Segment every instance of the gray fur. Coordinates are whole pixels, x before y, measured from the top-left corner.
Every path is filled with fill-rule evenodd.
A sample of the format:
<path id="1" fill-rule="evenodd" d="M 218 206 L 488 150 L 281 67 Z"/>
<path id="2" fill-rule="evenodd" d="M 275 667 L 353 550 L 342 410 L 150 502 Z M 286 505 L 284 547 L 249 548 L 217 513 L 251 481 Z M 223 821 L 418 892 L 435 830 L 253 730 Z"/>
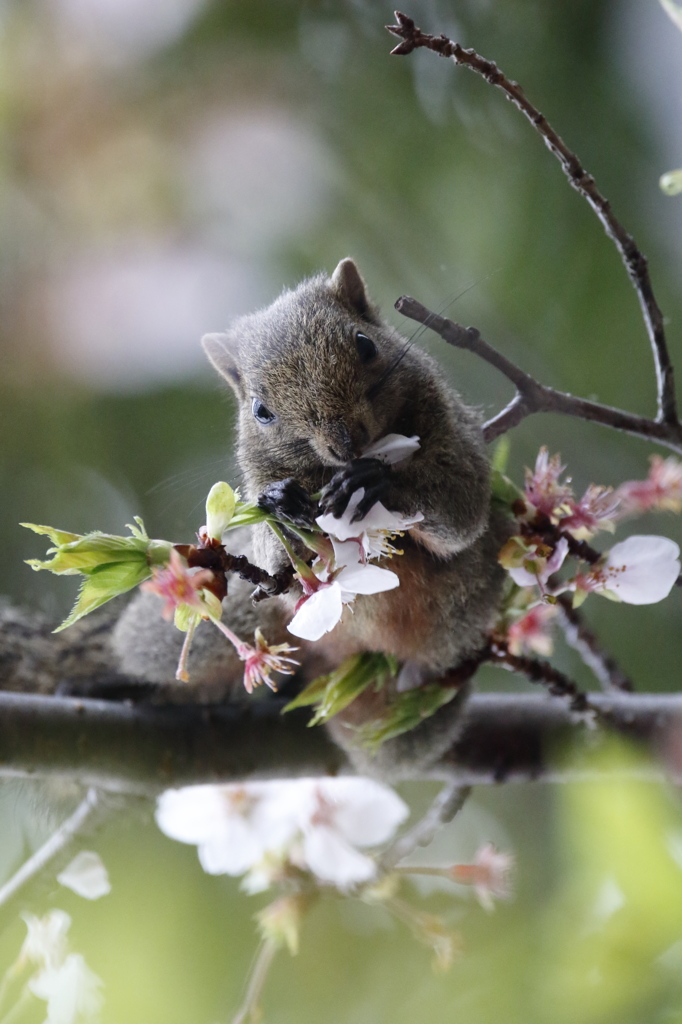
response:
<path id="1" fill-rule="evenodd" d="M 267 308 L 236 320 L 225 334 L 205 336 L 203 344 L 210 360 L 231 386 L 239 402 L 238 457 L 248 499 L 255 500 L 268 484 L 294 476 L 311 494 L 320 490 L 339 469 L 358 456 L 372 442 L 391 432 L 420 436 L 421 449 L 406 464 L 393 468 L 384 505 L 405 515 L 422 511 L 424 521 L 400 542 L 405 551 L 388 564 L 401 578 L 401 587 L 388 593 L 358 597 L 336 628 L 315 644 L 301 644 L 302 679 L 314 678 L 357 651 L 383 651 L 422 666 L 426 675 L 439 673 L 480 650 L 497 615 L 504 578 L 496 556 L 508 533 L 504 520 L 490 517 L 489 465 L 478 417 L 443 379 L 435 362 L 385 323 L 369 299 L 355 263 L 343 259 L 331 277 L 321 274 L 284 293 Z M 114 642 L 123 670 L 155 682 L 172 679 L 183 636 L 158 618 L 158 598 L 142 595 L 133 601 L 115 629 Z M 404 760 L 424 768 L 448 746 L 459 727 L 462 695 L 408 737 L 389 742 L 374 767 L 384 772 Z M 225 618 L 239 635 L 248 638 L 259 624 L 270 641 L 290 638 L 285 629 L 296 594 L 251 606 L 246 585 L 231 579 Z M 199 628 L 190 663 L 192 680 L 225 689 L 241 681 L 240 663 L 217 629 Z M 287 565 L 287 555 L 266 525 L 252 529 L 253 560 L 273 573 Z M 369 336 L 379 350 L 376 358 L 363 365 L 354 342 L 357 330 Z M 254 397 L 277 417 L 269 426 L 257 422 L 251 409 Z M 347 722 L 341 716 L 331 731 L 342 747 L 352 747 Z M 372 397 L 367 395 L 401 354 L 401 360 Z M 361 715 L 362 700 L 351 706 Z"/>

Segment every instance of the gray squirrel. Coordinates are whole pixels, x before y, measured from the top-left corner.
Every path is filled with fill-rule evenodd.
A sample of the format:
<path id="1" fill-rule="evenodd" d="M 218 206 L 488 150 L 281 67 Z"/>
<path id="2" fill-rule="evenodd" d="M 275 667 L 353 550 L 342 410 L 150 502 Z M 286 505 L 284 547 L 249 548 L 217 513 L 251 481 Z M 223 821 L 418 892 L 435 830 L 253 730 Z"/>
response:
<path id="1" fill-rule="evenodd" d="M 404 553 L 392 557 L 390 567 L 401 579 L 397 590 L 357 598 L 332 631 L 314 643 L 299 642 L 303 682 L 335 667 L 348 655 L 362 651 L 381 651 L 395 656 L 402 665 L 398 688 L 421 684 L 479 652 L 499 612 L 505 574 L 496 559 L 507 534 L 507 521 L 491 511 L 489 465 L 478 417 L 443 379 L 436 363 L 382 320 L 352 259 L 341 260 L 331 277 L 322 273 L 281 294 L 269 307 L 235 320 L 225 334 L 208 335 L 202 340 L 209 360 L 234 390 L 239 409 L 237 454 L 246 498 L 302 526 L 322 511 L 342 515 L 352 494 L 362 486 L 366 492 L 356 514 L 361 517 L 378 499 L 390 510 L 406 515 L 422 512 L 424 519 L 399 541 Z M 183 636 L 160 618 L 157 596 L 142 593 L 131 602 L 114 629 L 113 642 L 123 671 L 152 682 L 171 680 Z M 285 630 L 300 590 L 252 605 L 249 586 L 232 576 L 223 618 L 246 640 L 259 625 L 269 642 L 296 641 Z M 215 629 L 198 630 L 190 661 L 191 680 L 222 695 L 240 693 L 242 672 L 238 658 Z M 228 550 L 245 554 L 273 575 L 289 565 L 285 550 L 266 524 L 229 535 Z M 419 436 L 420 449 L 406 462 L 391 466 L 363 457 L 364 449 L 389 433 Z M 452 724 L 460 713 L 454 701 L 414 733 L 430 728 L 430 752 L 435 758 L 451 738 Z M 344 730 L 352 716 L 334 725 L 334 736 L 346 745 Z M 417 747 L 418 735 L 402 742 Z M 309 496 L 321 491 L 319 505 Z M 363 714 L 359 704 L 352 715 Z"/>

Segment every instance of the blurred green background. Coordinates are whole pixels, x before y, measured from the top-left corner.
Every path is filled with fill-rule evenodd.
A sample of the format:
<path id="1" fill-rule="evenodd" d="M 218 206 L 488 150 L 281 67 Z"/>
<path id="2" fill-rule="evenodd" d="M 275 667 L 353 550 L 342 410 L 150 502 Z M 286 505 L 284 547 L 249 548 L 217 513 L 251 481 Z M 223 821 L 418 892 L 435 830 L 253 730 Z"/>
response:
<path id="1" fill-rule="evenodd" d="M 45 544 L 16 525 L 21 520 L 119 532 L 134 513 L 143 516 L 152 535 L 188 540 L 201 522 L 203 497 L 215 479 L 236 480 L 232 458 L 233 401 L 204 363 L 197 339 L 346 255 L 355 256 L 376 299 L 399 330 L 413 331 L 391 308 L 403 292 L 480 329 L 485 337 L 548 384 L 648 415 L 655 411 L 653 369 L 637 302 L 613 247 L 583 200 L 569 188 L 557 164 L 518 113 L 485 83 L 427 52 L 389 58 L 391 4 L 366 0 L 311 2 L 280 0 L 1 0 L 0 13 L 0 521 L 6 551 L 0 570 L 0 593 L 58 618 L 71 606 L 70 581 L 31 573 L 22 559 L 43 554 Z M 464 960 L 445 978 L 429 974 L 428 954 L 397 929 L 382 928 L 332 902 L 315 910 L 298 961 L 277 964 L 266 1005 L 268 1021 L 562 1021 L 682 1021 L 682 884 L 664 838 L 681 827 L 675 803 L 654 787 L 563 791 L 530 787 L 482 795 L 483 839 L 499 828 L 520 861 L 520 899 L 490 919 L 470 903 L 456 913 L 467 946 Z M 407 9 L 425 29 L 449 34 L 501 64 L 575 149 L 647 256 L 677 365 L 682 364 L 682 201 L 661 194 L 658 176 L 682 162 L 682 37 L 654 0 L 424 0 Z M 144 813 L 105 829 L 99 847 L 115 882 L 112 896 L 90 907 L 67 893 L 60 904 L 75 915 L 74 937 L 108 985 L 105 1021 L 192 1024 L 227 1019 L 253 950 L 252 901 L 232 883 L 203 877 L 193 851 L 161 837 Z M 532 417 L 513 433 L 510 467 L 517 479 L 544 443 L 566 460 L 577 487 L 644 477 L 653 447 L 595 426 L 556 417 Z M 640 690 L 679 690 L 681 591 L 659 605 L 638 609 L 591 598 L 584 611 Z M 418 340 L 436 357 L 467 400 L 491 415 L 510 397 L 510 388 L 492 369 L 424 334 Z M 5 876 L 41 838 L 20 824 L 45 805 L 58 822 L 63 804 L 52 794 L 7 783 L 3 792 Z M 661 532 L 682 541 L 682 524 L 669 515 L 638 522 L 630 532 Z M 0 938 L 4 961 L 16 955 L 23 926 L 14 918 Z M 571 652 L 559 648 L 556 663 L 590 685 Z M 489 670 L 480 685 L 500 688 L 525 684 Z M 616 857 L 644 844 L 635 868 L 621 868 Z M 614 799 L 623 814 L 609 830 L 604 810 Z M 431 789 L 415 784 L 409 795 L 417 808 Z M 613 912 L 615 890 L 628 898 Z"/>

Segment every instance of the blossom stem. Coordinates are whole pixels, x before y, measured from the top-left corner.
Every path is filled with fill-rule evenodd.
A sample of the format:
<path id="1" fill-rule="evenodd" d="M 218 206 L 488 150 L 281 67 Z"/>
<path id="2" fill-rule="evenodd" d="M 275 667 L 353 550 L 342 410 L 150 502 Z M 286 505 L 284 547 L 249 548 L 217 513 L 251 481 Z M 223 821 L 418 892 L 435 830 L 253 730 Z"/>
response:
<path id="1" fill-rule="evenodd" d="M 268 524 L 277 537 L 287 553 L 298 574 L 305 578 L 311 576 L 312 571 L 305 561 L 298 556 L 287 539 L 283 531 L 278 524 L 268 519 Z"/>
<path id="2" fill-rule="evenodd" d="M 188 658 L 195 631 L 199 620 L 197 615 L 190 620 L 185 636 L 181 651 L 175 676 L 176 680 L 184 682 L 189 682 L 189 675 L 187 669 Z"/>
<path id="3" fill-rule="evenodd" d="M 277 943 L 271 939 L 265 939 L 261 944 L 255 958 L 248 981 L 246 993 L 243 1004 L 232 1020 L 232 1024 L 245 1024 L 249 1017 L 253 1020 L 257 1019 L 258 1004 L 273 960 L 278 948 Z"/>
<path id="4" fill-rule="evenodd" d="M 224 623 L 216 619 L 212 619 L 213 624 L 224 634 L 237 650 L 238 654 L 244 649 L 244 642 L 237 637 Z"/>

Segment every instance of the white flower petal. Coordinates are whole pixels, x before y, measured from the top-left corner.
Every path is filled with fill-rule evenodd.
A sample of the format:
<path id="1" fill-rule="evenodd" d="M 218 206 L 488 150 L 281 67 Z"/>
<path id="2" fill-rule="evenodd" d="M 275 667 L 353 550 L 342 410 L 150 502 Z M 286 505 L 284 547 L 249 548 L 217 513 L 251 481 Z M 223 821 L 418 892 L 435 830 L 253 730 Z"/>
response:
<path id="1" fill-rule="evenodd" d="M 303 837 L 303 856 L 308 869 L 322 881 L 332 883 L 342 890 L 373 878 L 376 872 L 375 862 L 370 858 L 360 853 L 344 840 L 334 829 L 323 824 L 309 829 Z"/>
<path id="2" fill-rule="evenodd" d="M 392 836 L 396 829 L 409 815 L 409 809 L 404 801 L 390 788 L 374 780 L 366 778 L 341 778 L 320 780 L 319 787 L 325 797 L 336 805 L 333 815 L 334 826 L 347 841 L 357 846 L 371 846 L 384 842 Z"/>
<path id="3" fill-rule="evenodd" d="M 56 878 L 58 882 L 83 897 L 92 900 L 97 899 L 111 892 L 111 885 L 106 868 L 99 855 L 92 851 L 81 851 Z"/>
<path id="4" fill-rule="evenodd" d="M 57 909 L 52 909 L 41 919 L 28 912 L 21 915 L 27 927 L 27 935 L 22 947 L 20 955 L 41 966 L 58 967 L 65 959 L 68 945 L 66 936 L 71 924 L 71 917 L 64 911 Z"/>
<path id="5" fill-rule="evenodd" d="M 364 547 L 362 541 L 354 540 L 340 541 L 332 536 L 331 539 L 334 552 L 335 561 L 337 567 L 351 567 L 363 563 Z"/>
<path id="6" fill-rule="evenodd" d="M 264 846 L 249 823 L 239 816 L 235 815 L 208 839 L 199 845 L 198 852 L 200 864 L 206 873 L 214 875 L 222 874 L 239 875 L 246 871 L 261 860 L 264 854 Z"/>
<path id="7" fill-rule="evenodd" d="M 226 810 L 225 800 L 220 787 L 215 785 L 198 785 L 168 790 L 161 794 L 158 800 L 156 812 L 156 821 L 162 832 L 171 838 L 186 843 L 196 844 L 208 838 L 215 832 L 216 824 L 224 817 Z"/>
<path id="8" fill-rule="evenodd" d="M 342 589 L 344 601 L 351 601 L 356 594 L 369 595 L 394 589 L 400 585 L 399 577 L 393 572 L 374 565 L 367 564 L 344 568 L 335 579 Z"/>
<path id="9" fill-rule="evenodd" d="M 312 641 L 318 640 L 321 636 L 333 629 L 340 619 L 343 611 L 342 593 L 340 584 L 335 582 L 329 586 L 321 588 L 303 603 L 287 627 L 288 631 L 298 637 Z"/>
<path id="10" fill-rule="evenodd" d="M 667 597 L 680 574 L 679 546 L 667 537 L 634 535 L 610 549 L 604 569 L 605 588 L 617 594 L 624 602 L 636 605 L 655 603 Z"/>
<path id="11" fill-rule="evenodd" d="M 39 998 L 48 1001 L 47 1016 L 44 1024 L 74 1024 L 78 1021 L 91 1021 L 99 1015 L 103 1002 L 100 990 L 103 984 L 101 980 L 87 965 L 83 957 L 79 954 L 71 953 L 59 968 L 47 968 L 27 983 L 30 991 Z"/>
<path id="12" fill-rule="evenodd" d="M 522 567 L 518 567 L 516 568 L 509 568 L 508 572 L 514 582 L 521 587 L 528 587 L 536 585 L 538 582 L 538 577 L 532 574 Z"/>
<path id="13" fill-rule="evenodd" d="M 362 531 L 362 521 L 352 524 L 351 520 L 365 492 L 364 488 L 358 488 L 352 495 L 342 516 L 338 518 L 329 513 L 317 517 L 316 522 L 324 532 L 342 541 L 361 536 Z"/>
<path id="14" fill-rule="evenodd" d="M 394 533 L 408 529 L 413 525 L 423 520 L 423 515 L 420 511 L 413 516 L 403 516 L 398 513 L 389 511 L 379 500 L 372 507 L 359 523 L 355 524 L 356 528 L 361 527 L 363 531 L 378 531 Z"/>
<path id="15" fill-rule="evenodd" d="M 404 435 L 392 433 L 370 444 L 363 452 L 363 458 L 375 458 L 388 464 L 394 464 L 403 460 L 420 448 L 418 435 L 408 437 Z"/>

